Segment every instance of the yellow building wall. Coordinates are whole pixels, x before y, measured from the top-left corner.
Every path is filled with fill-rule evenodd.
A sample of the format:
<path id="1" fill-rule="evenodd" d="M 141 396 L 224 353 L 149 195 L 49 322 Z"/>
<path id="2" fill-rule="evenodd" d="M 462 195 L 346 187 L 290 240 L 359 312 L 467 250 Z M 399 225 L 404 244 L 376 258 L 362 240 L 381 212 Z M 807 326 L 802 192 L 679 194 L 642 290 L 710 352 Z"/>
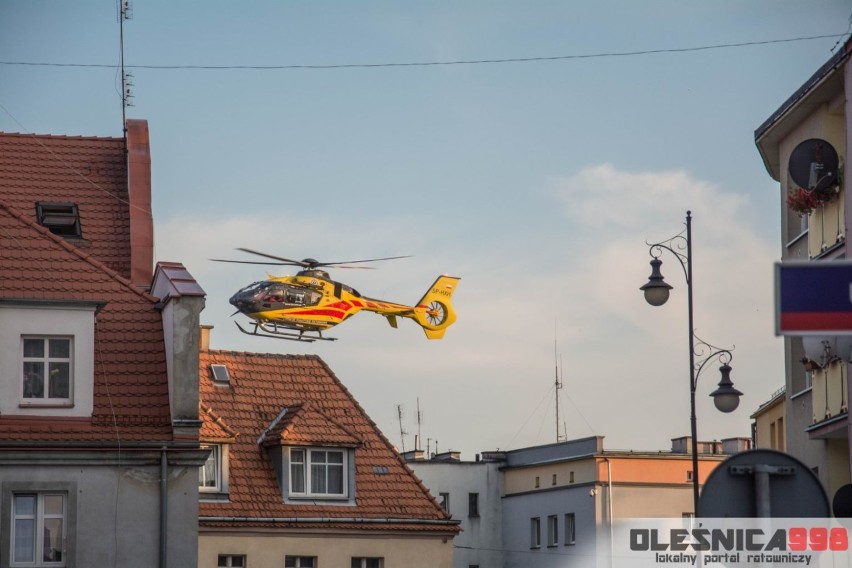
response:
<path id="1" fill-rule="evenodd" d="M 785 451 L 786 445 L 786 440 L 785 425 L 786 421 L 784 399 L 780 399 L 774 406 L 763 411 L 759 416 L 755 417 L 756 432 L 755 435 L 755 448 L 775 449 L 781 451 Z"/>
<path id="2" fill-rule="evenodd" d="M 590 483 L 598 480 L 593 458 L 517 469 L 507 471 L 504 477 L 504 494 L 512 494 L 564 486 L 581 483 Z M 554 484 L 554 474 L 557 478 Z M 573 482 L 571 481 L 573 473 Z"/>
<path id="3" fill-rule="evenodd" d="M 683 454 L 676 457 L 618 457 L 610 458 L 613 483 L 675 484 L 686 484 L 691 487 L 691 482 L 688 478 L 688 472 L 693 469 L 691 455 Z M 716 468 L 722 459 L 707 459 L 699 456 L 699 483 L 703 484 L 712 471 Z M 599 480 L 607 482 L 607 462 L 600 458 L 597 465 L 599 472 Z"/>
<path id="4" fill-rule="evenodd" d="M 573 484 L 588 483 L 608 483 L 608 468 L 606 460 L 600 457 L 591 458 L 556 464 L 549 464 L 507 471 L 505 477 L 505 494 L 511 494 L 550 489 L 556 487 L 573 485 L 570 480 L 573 472 Z M 692 470 L 692 462 L 689 454 L 661 454 L 660 457 L 646 456 L 613 456 L 609 458 L 614 483 L 659 484 L 664 485 L 677 484 L 692 485 L 687 472 Z M 703 484 L 711 473 L 724 457 L 708 458 L 701 456 L 699 460 L 699 483 Z M 555 474 L 557 483 L 552 483 Z"/>
<path id="5" fill-rule="evenodd" d="M 797 213 L 789 209 L 786 204 L 786 192 L 797 187 L 790 177 L 787 166 L 790 156 L 797 145 L 807 139 L 816 138 L 828 141 L 837 152 L 842 166 L 845 153 L 845 125 L 843 113 L 843 102 L 840 98 L 818 108 L 791 133 L 784 140 L 779 146 L 779 150 L 782 167 L 780 173 L 781 187 L 785 189 L 782 210 L 787 217 L 788 228 L 799 222 Z M 842 192 L 838 199 L 823 208 L 819 208 L 808 216 L 808 252 L 810 259 L 819 256 L 825 248 L 830 248 L 838 242 L 838 236 L 845 236 L 846 230 L 842 205 L 845 194 Z M 791 230 L 791 234 L 798 233 Z"/>
<path id="6" fill-rule="evenodd" d="M 207 532 L 199 533 L 198 567 L 217 567 L 218 554 L 246 555 L 246 568 L 280 568 L 284 566 L 285 556 L 313 556 L 317 558 L 316 565 L 321 568 L 350 567 L 352 557 L 382 557 L 386 567 L 427 568 L 453 568 L 453 546 L 451 538 L 429 537 L 414 538 L 387 534 L 358 536 L 350 537 L 337 533 L 302 535 L 249 531 L 238 535 Z"/>

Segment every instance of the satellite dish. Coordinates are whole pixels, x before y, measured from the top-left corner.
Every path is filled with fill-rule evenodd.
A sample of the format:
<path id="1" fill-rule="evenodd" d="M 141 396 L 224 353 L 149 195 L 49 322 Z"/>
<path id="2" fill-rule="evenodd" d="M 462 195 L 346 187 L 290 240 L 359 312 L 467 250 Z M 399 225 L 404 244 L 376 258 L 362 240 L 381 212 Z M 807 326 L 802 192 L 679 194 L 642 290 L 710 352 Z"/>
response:
<path id="1" fill-rule="evenodd" d="M 836 518 L 852 518 L 852 484 L 846 484 L 839 489 L 835 494 L 832 505 L 833 511 Z"/>
<path id="2" fill-rule="evenodd" d="M 839 161 L 838 154 L 832 145 L 825 140 L 814 138 L 800 143 L 792 152 L 788 164 L 789 175 L 798 186 L 809 191 L 824 190 L 837 184 Z"/>
<path id="3" fill-rule="evenodd" d="M 808 466 L 792 456 L 775 450 L 758 449 L 738 453 L 718 465 L 709 476 L 701 493 L 700 502 L 700 513 L 702 517 L 724 517 L 753 518 L 757 517 L 826 518 L 830 516 L 828 498 L 820 482 Z"/>

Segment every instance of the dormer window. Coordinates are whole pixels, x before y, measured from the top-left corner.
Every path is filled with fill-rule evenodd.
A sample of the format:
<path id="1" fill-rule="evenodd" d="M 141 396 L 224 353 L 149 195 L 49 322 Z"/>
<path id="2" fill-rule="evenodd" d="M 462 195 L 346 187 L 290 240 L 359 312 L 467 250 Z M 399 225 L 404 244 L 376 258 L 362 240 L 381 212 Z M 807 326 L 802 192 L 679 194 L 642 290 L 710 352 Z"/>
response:
<path id="1" fill-rule="evenodd" d="M 71 203 L 49 202 L 37 202 L 36 206 L 37 222 L 49 230 L 54 234 L 67 238 L 82 238 L 78 208 L 77 204 Z"/>
<path id="2" fill-rule="evenodd" d="M 347 482 L 346 469 L 347 461 L 345 451 L 341 449 L 290 448 L 290 497 L 316 497 L 327 498 L 346 497 Z"/>
<path id="3" fill-rule="evenodd" d="M 22 337 L 23 355 L 23 399 L 30 401 L 69 401 L 71 397 L 72 373 L 72 339 L 67 337 Z"/>

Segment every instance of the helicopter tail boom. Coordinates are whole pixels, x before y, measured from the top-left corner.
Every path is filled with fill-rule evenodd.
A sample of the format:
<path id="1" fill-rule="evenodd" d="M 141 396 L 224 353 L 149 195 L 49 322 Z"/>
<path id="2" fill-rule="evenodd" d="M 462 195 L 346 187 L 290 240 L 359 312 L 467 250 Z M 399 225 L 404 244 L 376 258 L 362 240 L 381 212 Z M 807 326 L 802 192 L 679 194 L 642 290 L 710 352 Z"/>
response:
<path id="1" fill-rule="evenodd" d="M 415 306 L 413 317 L 418 324 L 423 328 L 428 339 L 439 339 L 443 337 L 446 329 L 456 321 L 456 315 L 451 303 L 451 299 L 460 278 L 443 275 L 438 278 Z"/>

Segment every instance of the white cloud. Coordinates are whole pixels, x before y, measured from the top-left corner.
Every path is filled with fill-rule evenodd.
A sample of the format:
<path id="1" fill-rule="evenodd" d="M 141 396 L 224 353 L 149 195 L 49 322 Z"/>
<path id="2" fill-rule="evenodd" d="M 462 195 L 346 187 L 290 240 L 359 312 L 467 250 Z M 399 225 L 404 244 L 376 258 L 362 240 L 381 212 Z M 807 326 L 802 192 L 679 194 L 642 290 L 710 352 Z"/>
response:
<path id="1" fill-rule="evenodd" d="M 561 359 L 564 384 L 561 412 L 570 438 L 604 433 L 608 447 L 655 449 L 667 447 L 670 438 L 688 434 L 686 289 L 681 268 L 672 255 L 664 256 L 664 274 L 674 288 L 670 302 L 661 308 L 648 307 L 638 289 L 649 274 L 646 240 L 662 240 L 682 231 L 685 210 L 692 209 L 696 329 L 701 337 L 726 349 L 736 344 L 733 380 L 747 395 L 735 416 L 720 416 L 708 396 L 719 376 L 710 368 L 699 381 L 699 437 L 749 436 L 748 414 L 782 382 L 780 341 L 772 336 L 772 246 L 746 223 L 748 199 L 679 171 L 625 172 L 605 163 L 550 183 L 555 204 L 564 207 L 564 234 L 528 222 L 526 231 L 511 234 L 511 256 L 503 243 L 480 244 L 474 239 L 458 239 L 452 248 L 429 248 L 415 223 L 398 217 L 365 229 L 357 219 L 282 217 L 271 210 L 252 218 L 196 219 L 174 218 L 158 225 L 158 253 L 162 259 L 183 261 L 209 295 L 202 321 L 216 325 L 214 348 L 320 354 L 347 385 L 392 441 L 399 443 L 396 403 L 412 409 L 418 396 L 428 420 L 423 436 L 441 440 L 441 448 L 463 450 L 469 459 L 475 451 L 554 441 L 553 388 L 555 358 Z M 328 333 L 340 339 L 335 343 L 297 344 L 241 336 L 230 321 L 227 299 L 237 288 L 264 276 L 264 268 L 208 262 L 208 258 L 244 258 L 235 248 L 246 247 L 280 255 L 310 255 L 322 261 L 416 253 L 418 257 L 380 265 L 381 271 L 333 271 L 333 276 L 358 288 L 365 295 L 401 302 L 415 302 L 437 274 L 449 271 L 463 278 L 453 300 L 460 319 L 441 342 L 428 341 L 413 322 L 404 321 L 396 331 L 374 314 L 362 314 Z M 531 265 L 531 259 L 562 259 Z M 405 428 L 413 433 L 412 417 Z"/>

